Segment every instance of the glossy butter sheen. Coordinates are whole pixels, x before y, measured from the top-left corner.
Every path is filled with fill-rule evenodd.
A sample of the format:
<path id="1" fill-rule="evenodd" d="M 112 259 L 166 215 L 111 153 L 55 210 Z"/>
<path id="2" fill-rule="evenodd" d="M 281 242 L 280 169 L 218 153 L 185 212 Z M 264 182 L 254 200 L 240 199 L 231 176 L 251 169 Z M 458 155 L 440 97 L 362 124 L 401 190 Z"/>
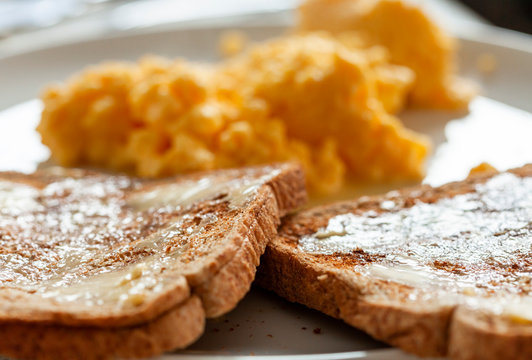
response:
<path id="1" fill-rule="evenodd" d="M 361 250 L 370 255 L 374 255 L 370 263 L 353 266 L 353 272 L 412 286 L 423 291 L 413 292 L 411 297 L 438 298 L 442 302 L 454 303 L 464 297 L 482 297 L 493 296 L 493 291 L 505 296 L 505 302 L 516 304 L 525 301 L 520 297 L 531 293 L 531 267 L 528 260 L 532 254 L 532 178 L 522 178 L 508 173 L 495 176 L 485 183 L 476 185 L 475 192 L 445 198 L 431 204 L 420 202 L 409 208 L 403 208 L 397 200 L 389 199 L 381 202 L 382 212 L 369 211 L 360 215 L 342 214 L 330 219 L 328 225 L 312 235 L 300 238 L 299 249 L 305 252 L 317 254 L 350 254 L 354 250 Z M 493 300 L 470 298 L 467 303 L 482 307 L 487 305 L 494 310 Z M 509 313 L 513 305 L 500 308 L 500 313 Z M 532 312 L 528 315 L 532 321 Z"/>
<path id="2" fill-rule="evenodd" d="M 66 177 L 39 188 L 27 184 L 3 180 L 0 184 L 0 286 L 31 292 L 55 302 L 81 302 L 88 306 L 136 306 L 166 290 L 169 285 L 187 287 L 185 277 L 167 279 L 159 275 L 176 264 L 176 259 L 188 251 L 189 244 L 206 226 L 219 220 L 215 211 L 199 215 L 201 221 L 190 224 L 190 214 L 178 212 L 181 208 L 220 196 L 222 201 L 228 201 L 230 207 L 242 207 L 262 184 L 278 174 L 279 170 L 273 169 L 264 176 L 246 177 L 221 181 L 207 177 L 194 181 L 167 184 L 144 190 L 140 182 L 124 177 L 88 177 L 84 178 Z M 180 239 L 176 245 L 171 243 L 176 239 Z M 154 231 L 145 231 L 151 227 Z"/>
<path id="3" fill-rule="evenodd" d="M 234 207 L 242 206 L 249 197 L 249 195 L 270 178 L 279 174 L 280 170 L 273 170 L 267 175 L 254 179 L 236 179 L 224 182 L 215 181 L 209 178 L 204 178 L 197 181 L 189 181 L 184 183 L 163 185 L 149 191 L 140 192 L 136 193 L 129 197 L 128 204 L 138 210 L 147 210 L 151 208 L 165 206 L 186 206 L 211 197 L 217 194 L 227 194 L 226 197 Z"/>

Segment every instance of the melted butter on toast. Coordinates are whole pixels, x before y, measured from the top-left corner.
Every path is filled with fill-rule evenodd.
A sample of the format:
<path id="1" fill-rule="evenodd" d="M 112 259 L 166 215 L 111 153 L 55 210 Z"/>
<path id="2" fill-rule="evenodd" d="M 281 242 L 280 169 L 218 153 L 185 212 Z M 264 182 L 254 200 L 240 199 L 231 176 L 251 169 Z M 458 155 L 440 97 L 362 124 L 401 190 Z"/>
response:
<path id="1" fill-rule="evenodd" d="M 128 200 L 128 204 L 141 211 L 156 207 L 169 206 L 187 206 L 194 203 L 214 196 L 220 194 L 226 194 L 226 197 L 234 207 L 240 207 L 246 202 L 250 194 L 263 184 L 267 179 L 279 174 L 280 170 L 272 170 L 271 174 L 266 175 L 255 179 L 236 179 L 225 182 L 217 182 L 210 178 L 204 178 L 198 181 L 192 181 L 176 184 L 169 184 L 163 185 L 151 190 L 133 193 Z"/>
<path id="2" fill-rule="evenodd" d="M 370 256 L 370 261 L 354 265 L 351 269 L 358 275 L 405 284 L 416 290 L 410 294 L 411 300 L 436 299 L 441 303 L 452 304 L 458 302 L 504 315 L 511 319 L 532 322 L 532 311 L 522 309 L 532 309 L 532 262 L 530 258 L 532 254 L 532 178 L 503 173 L 475 186 L 475 191 L 441 199 L 433 203 L 418 202 L 409 207 L 403 207 L 399 198 L 381 201 L 380 211 L 368 211 L 359 215 L 348 213 L 332 217 L 326 226 L 313 234 L 299 239 L 299 249 L 307 253 L 329 255 L 348 256 L 355 251 L 361 251 Z"/>
<path id="3" fill-rule="evenodd" d="M 170 286 L 188 287 L 184 276 L 164 275 L 167 270 L 185 267 L 210 252 L 212 243 L 223 241 L 225 233 L 220 229 L 220 236 L 203 230 L 227 216 L 228 209 L 236 212 L 251 198 L 259 187 L 281 171 L 273 168 L 261 176 L 244 176 L 240 178 L 222 179 L 207 177 L 192 181 L 144 186 L 140 181 L 120 176 L 83 176 L 70 171 L 71 177 L 48 172 L 59 178 L 39 188 L 26 183 L 4 180 L 0 181 L 0 287 L 14 289 L 35 294 L 57 303 L 80 302 L 88 306 L 139 306 L 150 297 L 155 297 Z"/>
<path id="4" fill-rule="evenodd" d="M 42 209 L 42 206 L 35 200 L 39 195 L 39 190 L 32 186 L 20 183 L 11 182 L 11 181 L 0 180 L 0 213 L 7 213 L 14 214 L 30 210 Z"/>

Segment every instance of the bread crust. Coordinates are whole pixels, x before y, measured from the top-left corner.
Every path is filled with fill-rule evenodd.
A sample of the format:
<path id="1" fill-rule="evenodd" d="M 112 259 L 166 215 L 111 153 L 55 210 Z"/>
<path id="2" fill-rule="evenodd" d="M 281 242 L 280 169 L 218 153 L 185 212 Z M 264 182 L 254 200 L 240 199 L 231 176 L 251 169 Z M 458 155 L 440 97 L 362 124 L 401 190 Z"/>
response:
<path id="1" fill-rule="evenodd" d="M 306 199 L 302 169 L 297 164 L 281 164 L 268 167 L 263 170 L 266 175 L 272 171 L 277 171 L 274 176 L 269 177 L 254 193 L 252 200 L 246 202 L 244 207 L 236 212 L 230 223 L 223 224 L 221 230 L 228 241 L 213 253 L 209 253 L 200 268 L 188 268 L 175 276 L 175 286 L 155 300 L 135 308 L 135 312 L 124 311 L 119 314 L 89 314 L 85 317 L 83 312 L 71 313 L 57 309 L 38 311 L 14 312 L 5 306 L 0 310 L 0 328 L 7 334 L 13 334 L 0 341 L 0 352 L 19 358 L 35 358 L 52 359 L 78 357 L 80 353 L 85 358 L 103 358 L 107 356 L 134 357 L 152 356 L 167 350 L 186 347 L 200 336 L 203 331 L 205 317 L 219 316 L 233 309 L 249 289 L 267 242 L 275 236 L 281 215 L 303 204 Z M 30 181 L 34 187 L 39 181 L 52 181 L 55 174 L 39 175 L 35 178 L 14 174 L 21 181 Z M 0 295 L 11 302 L 17 299 L 23 300 L 31 295 L 17 290 L 7 291 Z M 253 173 L 254 169 L 236 169 L 216 172 L 227 178 Z M 200 178 L 208 174 L 194 174 L 187 178 Z M 81 171 L 78 176 L 84 176 L 85 172 Z"/>
<path id="2" fill-rule="evenodd" d="M 462 305 L 433 305 L 416 302 L 412 303 L 402 301 L 405 292 L 401 284 L 347 273 L 330 262 L 320 260 L 314 256 L 297 250 L 298 241 L 301 236 L 311 234 L 325 226 L 332 216 L 349 212 L 357 214 L 370 210 L 378 211 L 378 206 L 385 197 L 377 196 L 310 209 L 284 219 L 277 239 L 269 243 L 259 266 L 256 280 L 259 285 L 293 302 L 298 302 L 337 318 L 365 331 L 375 338 L 391 344 L 409 352 L 422 356 L 449 356 L 454 359 L 499 359 L 504 358 L 527 359 L 532 358 L 532 324 L 519 325 L 511 324 L 506 320 L 483 317 Z M 397 192 L 394 198 L 401 198 L 405 204 L 418 200 L 428 202 L 473 191 L 475 185 L 486 181 L 495 174 L 478 174 L 461 182 L 451 183 L 438 188 L 419 186 Z M 521 177 L 532 176 L 532 164 L 509 171 Z"/>
<path id="3" fill-rule="evenodd" d="M 205 317 L 201 301 L 198 297 L 192 296 L 183 303 L 168 311 L 152 321 L 138 325 L 127 327 L 69 327 L 57 325 L 35 324 L 18 322 L 2 323 L 0 327 L 0 347 L 2 354 L 19 359 L 56 360 L 81 358 L 89 360 L 94 359 L 109 359 L 119 357 L 124 358 L 153 356 L 172 349 L 185 347 L 193 342 L 203 333 Z"/>
<path id="4" fill-rule="evenodd" d="M 251 284 L 255 277 L 256 269 L 260 262 L 260 257 L 264 253 L 267 243 L 277 235 L 277 228 L 280 224 L 280 220 L 287 212 L 300 206 L 306 202 L 306 193 L 303 185 L 300 180 L 303 175 L 300 171 L 286 173 L 286 178 L 282 181 L 271 182 L 265 187 L 255 203 L 237 225 L 237 232 L 242 238 L 239 248 L 235 256 L 209 281 L 195 287 L 193 291 L 202 298 L 206 312 L 207 317 L 212 318 L 219 316 L 233 309 L 241 298 L 249 291 Z"/>
<path id="5" fill-rule="evenodd" d="M 462 360 L 484 359 L 487 360 L 508 359 L 523 360 L 532 358 L 532 328 L 531 324 L 524 324 L 520 326 L 516 324 L 509 325 L 508 323 L 492 317 L 488 318 L 472 311 L 465 307 L 460 307 L 455 310 L 450 331 L 449 351 L 448 355 L 453 359 Z"/>
<path id="6" fill-rule="evenodd" d="M 375 338 L 401 348 L 406 351 L 423 356 L 443 356 L 447 353 L 448 329 L 453 308 L 425 309 L 406 308 L 400 304 L 366 300 L 364 292 L 370 290 L 350 279 L 345 279 L 342 274 L 309 258 L 295 255 L 288 246 L 276 242 L 269 244 L 263 257 L 255 280 L 259 285 L 274 292 L 290 301 L 300 303 L 336 318 L 340 319 L 353 326 L 362 329 Z"/>
<path id="7" fill-rule="evenodd" d="M 254 205 L 252 210 L 237 223 L 237 231 L 242 240 L 236 255 L 210 280 L 194 288 L 194 292 L 201 297 L 208 317 L 217 317 L 233 309 L 238 301 L 248 292 L 256 272 L 260 257 L 264 251 L 268 241 L 276 235 L 276 230 L 279 223 L 279 213 L 275 204 L 275 199 L 271 191 L 266 188 L 261 200 Z"/>

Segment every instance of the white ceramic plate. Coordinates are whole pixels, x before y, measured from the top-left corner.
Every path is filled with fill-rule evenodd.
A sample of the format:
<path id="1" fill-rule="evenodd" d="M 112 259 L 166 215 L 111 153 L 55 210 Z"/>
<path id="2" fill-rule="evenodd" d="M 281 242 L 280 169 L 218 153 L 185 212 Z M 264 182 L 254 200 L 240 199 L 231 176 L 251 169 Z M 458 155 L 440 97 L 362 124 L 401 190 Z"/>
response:
<path id="1" fill-rule="evenodd" d="M 435 154 L 430 160 L 426 182 L 434 184 L 463 178 L 471 167 L 485 160 L 502 169 L 532 162 L 532 115 L 494 100 L 532 111 L 531 89 L 532 71 L 532 41 L 527 38 L 487 29 L 488 43 L 474 34 L 463 35 L 460 62 L 463 73 L 480 81 L 488 98 L 480 97 L 472 103 L 469 114 L 431 111 L 409 112 L 401 115 L 407 125 L 432 137 L 435 145 Z M 34 171 L 37 164 L 48 157 L 48 151 L 39 142 L 39 138 L 34 129 L 39 119 L 40 103 L 34 99 L 45 84 L 61 80 L 86 65 L 109 59 L 124 59 L 133 60 L 149 52 L 171 57 L 182 56 L 196 60 L 211 61 L 217 58 L 217 42 L 222 28 L 204 28 L 187 30 L 170 30 L 135 33 L 19 54 L 0 60 L 0 170 Z M 233 312 L 219 319 L 208 321 L 205 335 L 186 351 L 165 355 L 161 359 L 261 359 L 275 357 L 291 359 L 411 359 L 414 358 L 378 342 L 341 322 L 299 305 L 289 303 L 263 290 L 253 289 Z M 281 27 L 249 27 L 244 29 L 252 39 L 260 40 L 280 34 L 285 30 Z M 488 76 L 481 75 L 476 65 L 479 56 L 486 53 L 493 55 L 498 63 L 494 73 Z"/>

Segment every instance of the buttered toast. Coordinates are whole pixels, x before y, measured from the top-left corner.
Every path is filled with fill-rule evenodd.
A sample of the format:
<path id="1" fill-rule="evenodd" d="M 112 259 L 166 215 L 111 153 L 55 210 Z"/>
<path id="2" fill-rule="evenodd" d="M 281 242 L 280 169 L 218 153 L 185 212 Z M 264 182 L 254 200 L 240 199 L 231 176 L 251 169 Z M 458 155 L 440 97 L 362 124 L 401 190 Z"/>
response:
<path id="1" fill-rule="evenodd" d="M 49 359 L 128 357 L 152 356 L 167 350 L 185 347 L 202 334 L 205 318 L 218 316 L 231 310 L 249 289 L 266 243 L 274 237 L 281 216 L 305 202 L 304 178 L 300 167 L 291 163 L 268 166 L 209 172 L 156 181 L 144 181 L 122 176 L 112 176 L 83 170 L 51 168 L 30 175 L 0 172 L 0 353 L 18 358 Z"/>
<path id="2" fill-rule="evenodd" d="M 373 197 L 363 197 L 357 200 L 309 209 L 284 219 L 277 238 L 268 245 L 257 275 L 257 283 L 292 301 L 302 303 L 348 323 L 367 332 L 375 338 L 421 356 L 449 356 L 454 359 L 528 359 L 532 357 L 532 219 L 532 164 L 503 173 L 483 174 L 436 188 L 422 186 Z"/>

